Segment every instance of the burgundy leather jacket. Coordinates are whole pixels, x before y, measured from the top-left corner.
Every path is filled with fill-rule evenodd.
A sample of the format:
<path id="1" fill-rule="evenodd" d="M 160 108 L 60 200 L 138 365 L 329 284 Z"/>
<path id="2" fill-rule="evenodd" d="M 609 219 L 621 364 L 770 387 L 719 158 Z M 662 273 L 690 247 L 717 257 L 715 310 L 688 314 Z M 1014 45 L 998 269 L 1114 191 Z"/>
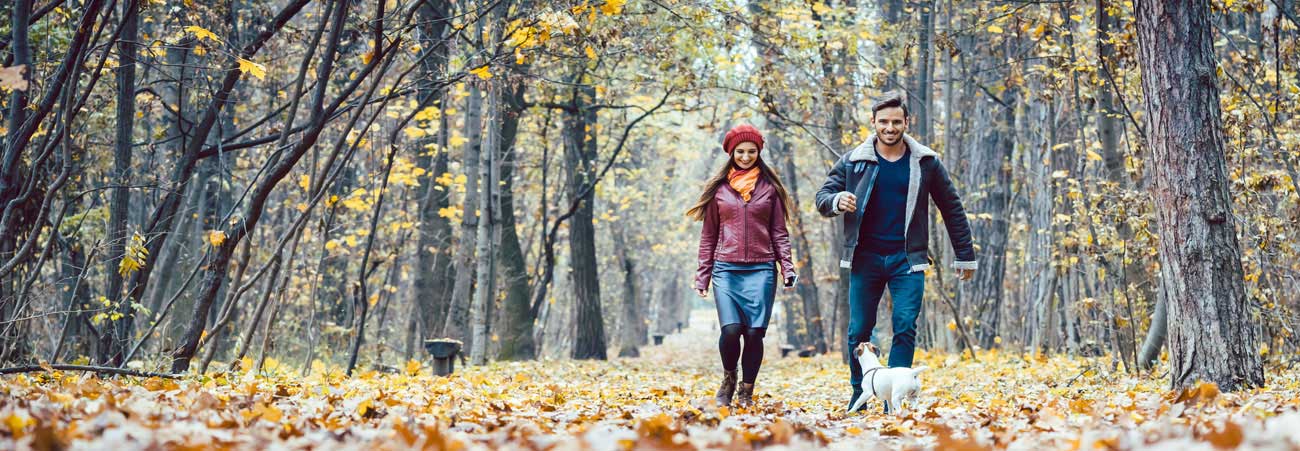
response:
<path id="1" fill-rule="evenodd" d="M 773 184 L 761 176 L 752 192 L 750 201 L 746 203 L 737 191 L 725 183 L 717 189 L 714 199 L 706 209 L 700 241 L 698 258 L 699 264 L 695 280 L 695 289 L 708 290 L 715 261 L 738 263 L 758 263 L 779 261 L 784 280 L 795 276 L 788 231 L 785 222 L 785 207 L 779 199 Z"/>

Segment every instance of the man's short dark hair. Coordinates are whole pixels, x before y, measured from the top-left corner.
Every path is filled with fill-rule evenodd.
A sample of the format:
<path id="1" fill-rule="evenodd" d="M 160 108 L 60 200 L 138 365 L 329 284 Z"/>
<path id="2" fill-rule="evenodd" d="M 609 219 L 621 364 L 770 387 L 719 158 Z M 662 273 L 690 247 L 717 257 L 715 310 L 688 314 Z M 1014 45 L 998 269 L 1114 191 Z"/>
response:
<path id="1" fill-rule="evenodd" d="M 877 112 L 886 108 L 900 108 L 903 110 L 905 119 L 909 117 L 909 113 L 907 105 L 906 97 L 901 91 L 892 91 L 886 93 L 872 105 L 872 118 L 875 118 Z"/>

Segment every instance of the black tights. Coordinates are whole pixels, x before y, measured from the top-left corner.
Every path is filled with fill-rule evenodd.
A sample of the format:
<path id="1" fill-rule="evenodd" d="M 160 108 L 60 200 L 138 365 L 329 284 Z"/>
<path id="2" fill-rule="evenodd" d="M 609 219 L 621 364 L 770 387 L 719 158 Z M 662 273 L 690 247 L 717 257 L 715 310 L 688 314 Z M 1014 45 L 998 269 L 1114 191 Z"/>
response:
<path id="1" fill-rule="evenodd" d="M 719 345 L 724 370 L 728 372 L 736 371 L 737 361 L 739 360 L 742 370 L 741 382 L 753 384 L 756 379 L 763 356 L 763 349 L 762 340 L 765 334 L 766 328 L 747 328 L 744 324 L 734 323 L 722 327 Z M 743 335 L 745 345 L 742 352 L 741 341 Z"/>

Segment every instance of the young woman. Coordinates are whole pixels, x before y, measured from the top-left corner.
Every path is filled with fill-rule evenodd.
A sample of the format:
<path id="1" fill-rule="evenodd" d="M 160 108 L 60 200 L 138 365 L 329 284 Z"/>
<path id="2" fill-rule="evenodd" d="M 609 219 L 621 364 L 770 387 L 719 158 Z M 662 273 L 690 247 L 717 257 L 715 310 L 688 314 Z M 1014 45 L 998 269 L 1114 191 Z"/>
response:
<path id="1" fill-rule="evenodd" d="M 695 287 L 700 297 L 707 297 L 707 289 L 712 281 L 721 330 L 719 345 L 724 374 L 716 399 L 719 406 L 729 406 L 734 397 L 738 406 L 751 406 L 754 386 L 763 355 L 762 340 L 769 322 L 775 297 L 777 273 L 776 262 L 780 262 L 783 285 L 791 290 L 796 280 L 786 222 L 791 202 L 785 188 L 775 172 L 759 157 L 764 141 L 760 132 L 751 125 L 739 125 L 725 134 L 723 148 L 728 156 L 727 161 L 707 183 L 697 203 L 687 211 L 687 216 L 703 222 Z M 737 389 L 737 361 L 742 368 L 740 383 Z"/>

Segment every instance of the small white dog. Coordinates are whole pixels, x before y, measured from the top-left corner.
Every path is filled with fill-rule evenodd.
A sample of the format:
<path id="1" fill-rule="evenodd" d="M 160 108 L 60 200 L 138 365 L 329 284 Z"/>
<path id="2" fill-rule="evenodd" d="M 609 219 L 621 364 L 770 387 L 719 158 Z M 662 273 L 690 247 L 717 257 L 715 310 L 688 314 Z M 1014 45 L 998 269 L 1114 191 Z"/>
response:
<path id="1" fill-rule="evenodd" d="M 870 395 L 878 398 L 887 403 L 888 409 L 897 415 L 902 416 L 905 404 L 912 404 L 921 391 L 920 382 L 917 375 L 929 368 L 924 366 L 912 368 L 903 367 L 895 368 L 886 368 L 880 362 L 876 354 L 877 348 L 870 342 L 859 343 L 854 351 L 855 357 L 859 360 L 863 373 L 863 384 L 864 392 L 847 411 L 854 412 L 864 404 L 870 397 L 865 395 L 869 388 Z"/>

